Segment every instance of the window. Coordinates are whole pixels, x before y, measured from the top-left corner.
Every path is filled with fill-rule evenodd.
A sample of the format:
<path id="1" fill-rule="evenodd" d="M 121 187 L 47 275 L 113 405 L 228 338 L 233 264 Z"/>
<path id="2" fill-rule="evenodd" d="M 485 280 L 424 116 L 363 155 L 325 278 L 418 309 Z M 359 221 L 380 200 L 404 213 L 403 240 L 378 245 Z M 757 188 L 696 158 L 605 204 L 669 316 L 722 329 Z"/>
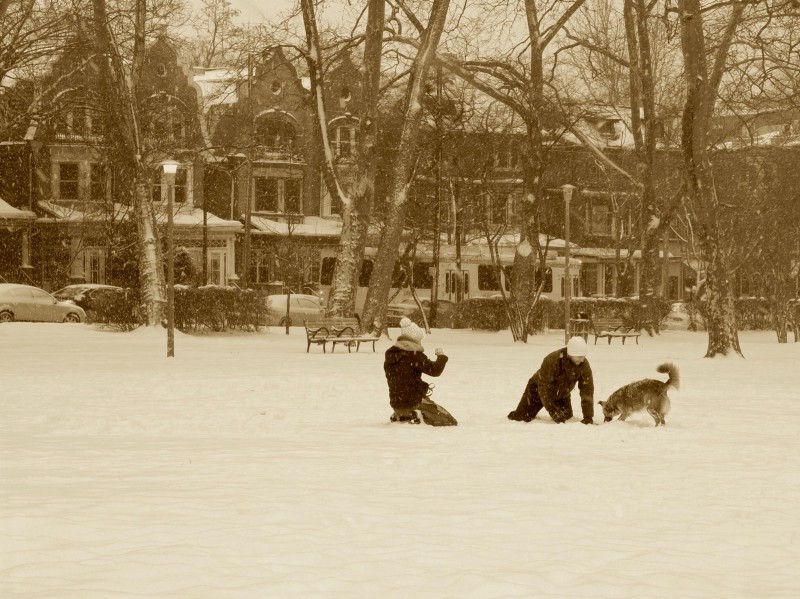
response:
<path id="1" fill-rule="evenodd" d="M 494 166 L 498 168 L 513 169 L 517 168 L 517 148 L 512 144 L 506 142 L 501 147 L 496 148 L 494 156 Z"/>
<path id="2" fill-rule="evenodd" d="M 415 288 L 431 288 L 433 284 L 432 263 L 424 262 L 414 263 L 413 270 L 414 284 Z"/>
<path id="3" fill-rule="evenodd" d="M 152 106 L 153 114 L 156 115 L 150 125 L 150 135 L 158 140 L 181 143 L 184 139 L 184 118 L 181 112 L 177 109 L 173 107 L 166 107 L 162 106 Z"/>
<path id="4" fill-rule="evenodd" d="M 97 111 L 87 108 L 71 108 L 61 112 L 55 123 L 55 127 L 56 137 L 60 139 L 84 139 L 92 135 L 97 135 L 101 133 L 102 129 L 102 119 L 100 115 Z"/>
<path id="5" fill-rule="evenodd" d="M 349 126 L 339 126 L 334 129 L 333 144 L 334 151 L 337 158 L 349 158 L 355 156 L 356 134 L 355 126 Z"/>
<path id="6" fill-rule="evenodd" d="M 507 222 L 507 198 L 502 192 L 498 195 L 488 195 L 489 209 L 489 213 L 491 224 L 502 224 Z"/>
<path id="7" fill-rule="evenodd" d="M 173 201 L 176 203 L 182 203 L 190 201 L 190 183 L 192 179 L 189 170 L 183 167 L 179 167 L 175 176 L 174 191 Z M 160 166 L 157 166 L 154 176 L 156 183 L 151 184 L 151 200 L 154 202 L 168 202 L 168 188 L 166 178 Z"/>
<path id="8" fill-rule="evenodd" d="M 597 129 L 602 137 L 608 140 L 614 140 L 618 138 L 619 134 L 617 130 L 617 125 L 621 122 L 618 120 L 606 120 L 598 123 Z"/>
<path id="9" fill-rule="evenodd" d="M 107 179 L 106 170 L 102 164 L 90 164 L 90 195 L 89 200 L 95 202 L 103 202 L 106 198 L 106 181 Z"/>
<path id="10" fill-rule="evenodd" d="M 336 261 L 336 257 L 326 257 L 321 260 L 320 277 L 320 285 L 331 285 L 332 283 Z"/>
<path id="11" fill-rule="evenodd" d="M 372 260 L 368 259 L 363 259 L 359 275 L 359 279 L 358 286 L 363 287 L 368 287 L 371 276 L 373 269 L 374 264 Z"/>
<path id="12" fill-rule="evenodd" d="M 254 182 L 254 207 L 256 211 L 273 212 L 277 212 L 279 208 L 279 179 L 263 177 L 255 177 Z"/>
<path id="13" fill-rule="evenodd" d="M 294 149 L 296 140 L 296 132 L 294 126 L 290 123 L 280 119 L 267 117 L 257 119 L 255 125 L 255 140 L 257 145 L 263 146 L 272 151 L 285 151 Z"/>
<path id="14" fill-rule="evenodd" d="M 592 203 L 589 208 L 590 212 L 589 219 L 589 233 L 592 235 L 607 236 L 611 236 L 613 232 L 613 214 L 608 205 L 603 202 L 601 203 Z"/>
<path id="15" fill-rule="evenodd" d="M 492 291 L 500 289 L 500 276 L 496 269 L 493 265 L 482 265 L 478 265 L 478 289 L 483 291 L 486 290 Z"/>
<path id="16" fill-rule="evenodd" d="M 80 259 L 76 265 L 81 272 L 73 272 L 73 275 L 82 276 L 85 282 L 90 283 L 105 283 L 105 274 L 106 252 L 104 248 L 96 247 L 87 247 L 81 252 Z"/>
<path id="17" fill-rule="evenodd" d="M 542 291 L 544 293 L 551 293 L 553 289 L 553 281 L 552 270 L 548 267 L 543 268 L 545 269 L 538 268 L 536 272 L 535 283 L 537 287 L 543 282 Z"/>
<path id="18" fill-rule="evenodd" d="M 282 212 L 286 214 L 301 214 L 302 179 L 288 179 L 271 177 L 257 176 L 254 180 L 254 200 L 253 204 L 255 212 Z"/>
<path id="19" fill-rule="evenodd" d="M 284 189 L 285 193 L 284 210 L 287 213 L 297 214 L 301 213 L 301 181 L 298 179 L 289 179 L 284 181 Z"/>
<path id="20" fill-rule="evenodd" d="M 59 199 L 64 200 L 75 200 L 79 199 L 79 167 L 78 163 L 59 163 Z"/>
<path id="21" fill-rule="evenodd" d="M 270 278 L 270 260 L 268 255 L 264 252 L 254 252 L 251 259 L 251 269 L 250 276 L 251 282 L 259 284 L 265 284 L 269 282 Z"/>

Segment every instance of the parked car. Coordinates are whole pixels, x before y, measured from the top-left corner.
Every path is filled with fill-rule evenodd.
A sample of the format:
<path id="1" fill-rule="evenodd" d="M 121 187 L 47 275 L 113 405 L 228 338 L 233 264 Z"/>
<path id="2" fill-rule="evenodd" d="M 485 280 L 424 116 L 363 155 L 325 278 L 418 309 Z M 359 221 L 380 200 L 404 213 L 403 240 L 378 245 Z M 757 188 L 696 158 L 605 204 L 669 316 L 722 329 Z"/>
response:
<path id="1" fill-rule="evenodd" d="M 418 324 L 422 324 L 422 320 L 420 311 L 416 303 L 413 299 L 408 299 L 401 302 L 391 304 L 387 307 L 386 326 L 391 327 L 397 327 L 401 318 L 407 316 Z M 437 326 L 442 327 L 451 326 L 453 313 L 455 309 L 455 303 L 448 300 L 439 299 L 437 303 Z M 431 302 L 427 299 L 421 299 L 420 301 L 427 319 L 430 314 L 430 308 Z"/>
<path id="2" fill-rule="evenodd" d="M 53 297 L 59 300 L 71 302 L 84 309 L 88 320 L 93 321 L 95 315 L 97 302 L 110 294 L 124 291 L 121 287 L 109 285 L 88 283 L 76 284 L 67 286 L 53 293 Z"/>
<path id="3" fill-rule="evenodd" d="M 318 296 L 307 294 L 267 295 L 267 325 L 274 325 L 285 326 L 287 317 L 287 296 L 289 300 L 289 325 L 302 325 L 305 319 L 322 317 L 324 312 L 321 300 Z"/>
<path id="4" fill-rule="evenodd" d="M 72 302 L 60 301 L 42 289 L 26 285 L 5 283 L 0 285 L 0 322 L 26 321 L 45 322 L 84 322 L 86 318 L 85 310 Z"/>

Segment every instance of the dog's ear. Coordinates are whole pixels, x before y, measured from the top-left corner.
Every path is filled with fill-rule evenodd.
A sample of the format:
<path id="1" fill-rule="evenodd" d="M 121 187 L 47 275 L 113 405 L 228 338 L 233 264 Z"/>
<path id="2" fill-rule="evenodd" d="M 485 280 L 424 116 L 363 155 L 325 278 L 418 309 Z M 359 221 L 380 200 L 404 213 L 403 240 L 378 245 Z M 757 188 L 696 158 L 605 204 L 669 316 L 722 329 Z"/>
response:
<path id="1" fill-rule="evenodd" d="M 603 401 L 598 401 L 598 405 L 604 406 L 605 402 Z"/>

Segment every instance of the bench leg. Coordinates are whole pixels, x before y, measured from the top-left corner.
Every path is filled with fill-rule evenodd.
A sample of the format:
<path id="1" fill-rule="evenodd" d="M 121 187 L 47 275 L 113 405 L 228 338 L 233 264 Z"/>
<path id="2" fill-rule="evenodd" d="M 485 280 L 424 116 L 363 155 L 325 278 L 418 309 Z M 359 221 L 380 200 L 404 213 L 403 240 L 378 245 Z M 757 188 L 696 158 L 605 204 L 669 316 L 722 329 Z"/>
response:
<path id="1" fill-rule="evenodd" d="M 310 349 L 311 342 L 309 340 L 307 343 L 307 353 L 309 353 Z"/>
<path id="2" fill-rule="evenodd" d="M 611 343 L 612 338 L 609 334 L 608 339 L 608 345 L 612 344 Z"/>
<path id="3" fill-rule="evenodd" d="M 624 335 L 622 338 L 622 344 L 625 345 L 625 342 L 626 338 Z"/>

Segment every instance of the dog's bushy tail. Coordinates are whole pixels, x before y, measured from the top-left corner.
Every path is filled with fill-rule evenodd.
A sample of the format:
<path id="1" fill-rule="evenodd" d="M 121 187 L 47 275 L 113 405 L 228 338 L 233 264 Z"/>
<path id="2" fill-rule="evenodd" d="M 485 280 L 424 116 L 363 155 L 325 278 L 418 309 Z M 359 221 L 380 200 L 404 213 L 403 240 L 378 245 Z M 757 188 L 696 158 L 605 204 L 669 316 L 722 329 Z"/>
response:
<path id="1" fill-rule="evenodd" d="M 669 373 L 669 378 L 665 385 L 669 386 L 679 390 L 680 381 L 679 370 L 674 364 L 670 363 L 663 363 L 656 368 L 657 372 L 662 373 Z"/>

